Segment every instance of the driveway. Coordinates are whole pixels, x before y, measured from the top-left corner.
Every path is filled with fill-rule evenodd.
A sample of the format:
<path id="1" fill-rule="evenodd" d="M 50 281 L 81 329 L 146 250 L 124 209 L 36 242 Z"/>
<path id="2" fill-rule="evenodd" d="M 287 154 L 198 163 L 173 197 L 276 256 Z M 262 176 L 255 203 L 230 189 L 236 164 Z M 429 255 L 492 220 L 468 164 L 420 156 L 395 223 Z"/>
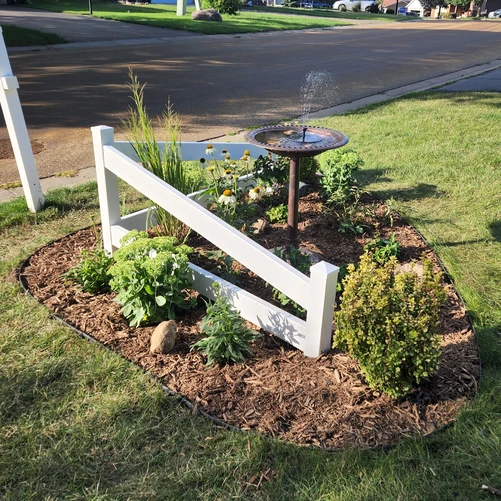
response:
<path id="1" fill-rule="evenodd" d="M 20 95 L 31 138 L 41 140 L 47 148 L 35 157 L 42 178 L 59 171 L 85 168 L 94 165 L 89 127 L 101 124 L 119 127 L 131 102 L 126 84 L 129 67 L 133 69 L 141 81 L 147 83 L 145 101 L 151 116 L 160 115 L 169 97 L 182 122 L 183 140 L 211 139 L 245 128 L 299 115 L 301 107 L 301 88 L 309 71 L 324 71 L 323 92 L 312 103 L 312 110 L 327 108 L 494 60 L 499 57 L 498 49 L 501 38 L 501 22 L 425 21 L 401 24 L 389 23 L 365 26 L 240 35 L 194 36 L 158 38 L 120 45 L 100 44 L 86 47 L 68 46 L 36 51 L 10 52 L 11 64 L 20 84 Z M 1 182 L 18 179 L 14 161 L 3 160 L 0 164 Z M 3 127 L 0 138 L 7 136 Z"/>

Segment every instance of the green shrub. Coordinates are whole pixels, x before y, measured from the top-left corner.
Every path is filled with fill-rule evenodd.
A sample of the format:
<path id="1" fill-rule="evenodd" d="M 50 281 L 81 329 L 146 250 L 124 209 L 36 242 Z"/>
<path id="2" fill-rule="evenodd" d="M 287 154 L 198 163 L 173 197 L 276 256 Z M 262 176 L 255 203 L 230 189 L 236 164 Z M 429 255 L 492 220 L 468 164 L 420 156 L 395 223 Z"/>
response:
<path id="1" fill-rule="evenodd" d="M 357 153 L 352 150 L 343 150 L 335 149 L 320 156 L 320 168 L 323 175 L 320 179 L 324 198 L 326 202 L 331 205 L 343 205 L 356 195 L 358 189 L 354 173 L 359 169 L 363 162 Z"/>
<path id="2" fill-rule="evenodd" d="M 131 327 L 176 318 L 176 310 L 189 308 L 191 304 L 187 301 L 188 293 L 186 289 L 191 287 L 190 272 L 188 266 L 188 256 L 193 250 L 185 245 L 177 245 L 177 240 L 173 237 L 163 237 L 149 238 L 145 232 L 132 231 L 128 233 L 121 241 L 122 247 L 115 252 L 114 257 L 115 263 L 109 271 L 111 276 L 110 285 L 112 289 L 118 293 L 115 300 L 123 306 L 122 314 L 128 319 Z"/>
<path id="3" fill-rule="evenodd" d="M 304 157 L 300 159 L 300 180 L 304 182 L 310 182 L 314 180 L 316 176 L 316 173 L 319 169 L 319 164 L 318 160 L 314 157 Z"/>
<path id="4" fill-rule="evenodd" d="M 386 14 L 395 14 L 395 10 L 393 8 L 390 8 L 386 9 Z"/>
<path id="5" fill-rule="evenodd" d="M 201 322 L 201 332 L 207 336 L 194 344 L 191 349 L 199 351 L 207 357 L 207 365 L 212 365 L 218 361 L 227 362 L 241 363 L 245 361 L 245 356 L 252 353 L 249 343 L 258 337 L 259 333 L 250 329 L 245 326 L 245 321 L 241 318 L 239 313 L 232 306 L 227 298 L 218 293 L 215 302 L 208 305 L 206 313 Z M 217 284 L 214 284 L 217 290 Z"/>
<path id="6" fill-rule="evenodd" d="M 103 248 L 97 248 L 93 250 L 82 250 L 82 256 L 83 260 L 77 265 L 65 273 L 63 277 L 80 285 L 82 291 L 92 294 L 109 291 L 109 277 L 108 272 L 113 262 L 113 258 L 109 256 Z"/>
<path id="7" fill-rule="evenodd" d="M 265 157 L 259 156 L 254 162 L 252 174 L 259 184 L 269 187 L 276 185 L 288 185 L 290 172 L 290 159 L 287 157 L 277 156 L 274 158 L 270 155 Z M 317 171 L 319 168 L 319 164 L 316 158 L 312 157 L 300 158 L 300 180 L 304 182 L 308 182 L 313 180 Z"/>
<path id="8" fill-rule="evenodd" d="M 355 12 L 361 12 L 361 3 L 359 2 L 357 2 L 353 4 L 352 11 Z"/>
<path id="9" fill-rule="evenodd" d="M 242 0 L 203 0 L 204 8 L 212 8 L 217 10 L 221 14 L 237 15 L 243 4 Z"/>
<path id="10" fill-rule="evenodd" d="M 269 208 L 266 212 L 266 216 L 270 223 L 279 223 L 283 224 L 287 223 L 288 215 L 288 208 L 285 204 L 281 204 L 274 207 Z"/>
<path id="11" fill-rule="evenodd" d="M 401 244 L 397 241 L 395 237 L 395 233 L 392 233 L 389 239 L 383 238 L 375 239 L 371 241 L 364 247 L 364 251 L 368 252 L 372 257 L 374 261 L 380 264 L 383 264 L 389 261 L 391 257 L 396 257 L 397 259 L 401 249 Z"/>
<path id="12" fill-rule="evenodd" d="M 343 281 L 344 289 L 340 310 L 335 314 L 337 328 L 334 340 L 334 347 L 346 350 L 359 364 L 371 387 L 385 392 L 393 398 L 403 396 L 411 392 L 413 385 L 432 374 L 437 367 L 440 355 L 440 341 L 437 335 L 440 308 L 447 296 L 441 282 L 441 273 L 435 273 L 430 260 L 423 260 L 423 278 L 412 272 L 396 274 L 396 259 L 392 258 L 382 266 L 374 262 L 369 254 L 365 252 L 357 269 L 352 265 L 348 266 L 349 275 Z"/>
<path id="13" fill-rule="evenodd" d="M 278 157 L 274 160 L 271 155 L 263 156 L 261 155 L 254 161 L 252 173 L 258 184 L 268 187 L 272 187 L 277 184 L 280 185 L 287 183 L 289 172 L 289 164 L 285 157 Z"/>

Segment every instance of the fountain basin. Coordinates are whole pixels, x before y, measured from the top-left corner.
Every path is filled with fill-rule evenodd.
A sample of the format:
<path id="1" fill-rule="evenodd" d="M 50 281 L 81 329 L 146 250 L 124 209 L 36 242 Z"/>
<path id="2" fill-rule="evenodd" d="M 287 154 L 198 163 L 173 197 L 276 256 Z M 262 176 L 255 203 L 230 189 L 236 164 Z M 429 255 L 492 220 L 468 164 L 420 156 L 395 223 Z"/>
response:
<path id="1" fill-rule="evenodd" d="M 314 156 L 328 150 L 338 148 L 348 143 L 348 137 L 340 132 L 331 129 L 320 127 L 307 127 L 305 132 L 301 126 L 269 126 L 258 129 L 246 133 L 245 138 L 250 143 L 263 147 L 268 151 L 282 156 L 291 157 L 301 157 Z"/>

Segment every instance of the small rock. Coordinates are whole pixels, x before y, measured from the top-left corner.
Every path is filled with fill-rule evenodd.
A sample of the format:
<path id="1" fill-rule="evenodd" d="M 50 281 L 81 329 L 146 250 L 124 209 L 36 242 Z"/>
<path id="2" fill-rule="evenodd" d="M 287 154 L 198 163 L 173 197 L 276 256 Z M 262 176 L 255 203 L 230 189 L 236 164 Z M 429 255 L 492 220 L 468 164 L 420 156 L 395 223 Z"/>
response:
<path id="1" fill-rule="evenodd" d="M 214 9 L 203 9 L 205 10 L 200 10 L 192 12 L 192 20 L 197 20 L 216 21 L 220 22 L 222 21 L 222 17 L 220 13 L 216 10 Z"/>
<path id="2" fill-rule="evenodd" d="M 258 235 L 264 233 L 268 228 L 267 221 L 263 219 L 259 219 L 251 225 L 252 230 L 254 235 Z"/>
<path id="3" fill-rule="evenodd" d="M 155 329 L 151 337 L 150 346 L 150 354 L 158 353 L 165 354 L 171 351 L 174 346 L 176 337 L 177 325 L 174 320 L 168 320 L 160 323 Z"/>

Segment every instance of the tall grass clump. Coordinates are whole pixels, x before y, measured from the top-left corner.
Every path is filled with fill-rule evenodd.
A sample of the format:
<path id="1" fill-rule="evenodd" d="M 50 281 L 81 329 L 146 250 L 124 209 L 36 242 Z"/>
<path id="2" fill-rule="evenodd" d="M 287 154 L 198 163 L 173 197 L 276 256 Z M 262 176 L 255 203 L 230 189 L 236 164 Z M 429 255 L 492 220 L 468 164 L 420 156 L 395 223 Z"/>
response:
<path id="1" fill-rule="evenodd" d="M 155 175 L 182 193 L 187 194 L 191 191 L 189 178 L 183 166 L 180 145 L 180 134 L 179 117 L 173 110 L 169 100 L 162 117 L 162 127 L 165 140 L 165 152 L 161 149 L 156 139 L 152 121 L 147 113 L 144 103 L 144 92 L 145 84 L 141 85 L 136 75 L 130 70 L 130 82 L 128 86 L 132 93 L 132 99 L 135 107 L 129 107 L 129 117 L 124 123 L 126 131 L 142 165 Z M 182 222 L 157 205 L 154 212 L 159 231 L 163 235 L 175 237 L 181 242 L 186 236 L 188 229 Z"/>

